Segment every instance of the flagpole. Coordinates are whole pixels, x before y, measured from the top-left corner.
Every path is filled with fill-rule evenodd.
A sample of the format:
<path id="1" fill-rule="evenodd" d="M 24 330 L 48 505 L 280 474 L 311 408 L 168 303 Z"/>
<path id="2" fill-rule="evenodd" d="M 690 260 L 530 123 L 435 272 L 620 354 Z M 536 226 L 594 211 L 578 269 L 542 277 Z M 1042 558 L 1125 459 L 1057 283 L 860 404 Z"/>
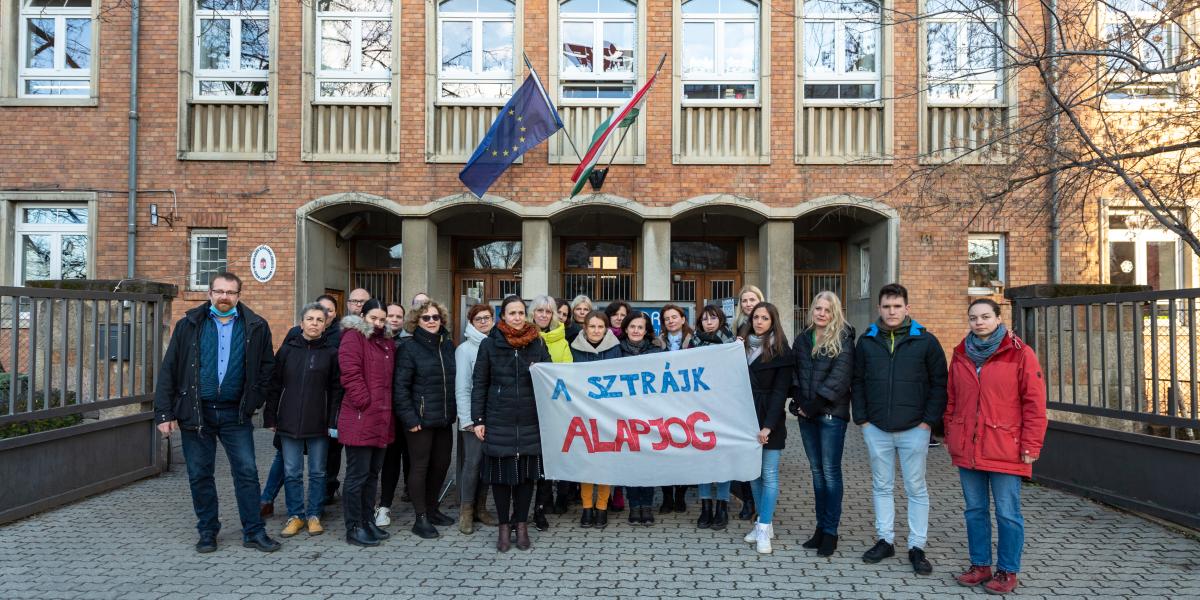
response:
<path id="1" fill-rule="evenodd" d="M 619 151 L 627 134 L 632 127 L 632 123 L 630 127 L 626 127 L 619 138 L 618 143 L 614 149 L 606 166 L 606 168 L 611 167 L 615 158 Z M 664 52 L 656 69 L 653 75 L 654 78 L 658 75 L 665 62 L 667 54 Z"/>
<path id="2" fill-rule="evenodd" d="M 556 116 L 561 124 L 562 121 L 557 109 L 550 100 L 542 83 L 526 53 L 523 50 L 522 54 L 525 64 L 532 74 L 547 105 L 553 108 Z M 560 130 L 566 137 L 577 157 L 582 162 L 583 159 L 569 133 L 568 128 L 564 125 Z"/>

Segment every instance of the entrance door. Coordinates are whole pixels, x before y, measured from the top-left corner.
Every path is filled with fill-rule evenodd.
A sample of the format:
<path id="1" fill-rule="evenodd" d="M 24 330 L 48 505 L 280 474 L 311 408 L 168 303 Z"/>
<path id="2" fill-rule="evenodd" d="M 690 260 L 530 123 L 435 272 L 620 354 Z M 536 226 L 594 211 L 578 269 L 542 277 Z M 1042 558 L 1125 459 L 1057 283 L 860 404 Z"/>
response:
<path id="1" fill-rule="evenodd" d="M 846 307 L 845 288 L 845 245 L 843 241 L 834 239 L 797 239 L 795 243 L 795 279 L 794 283 L 795 303 L 795 323 L 798 331 L 803 329 L 812 300 L 816 294 L 822 291 L 833 291 Z"/>
<path id="2" fill-rule="evenodd" d="M 461 335 L 466 308 L 477 303 L 500 300 L 509 295 L 520 294 L 521 243 L 520 239 L 499 239 L 457 238 L 453 241 L 453 261 L 454 266 L 452 291 L 453 295 L 451 309 L 455 323 L 452 330 L 456 338 Z"/>
<path id="3" fill-rule="evenodd" d="M 1183 277 L 1180 242 L 1177 235 L 1164 228 L 1146 212 L 1129 210 L 1109 210 L 1109 280 L 1111 284 L 1148 285 L 1157 290 L 1170 290 L 1182 287 Z"/>
<path id="4" fill-rule="evenodd" d="M 357 237 L 352 240 L 351 265 L 351 289 L 360 288 L 368 290 L 373 298 L 377 298 L 384 302 L 400 302 L 406 305 L 401 296 L 401 273 L 403 246 L 400 239 L 392 237 Z"/>
<path id="5" fill-rule="evenodd" d="M 742 284 L 742 239 L 731 238 L 727 239 L 673 239 L 671 245 L 671 261 L 672 273 L 671 300 L 678 304 L 693 304 L 694 314 L 699 314 L 705 302 L 734 297 Z"/>

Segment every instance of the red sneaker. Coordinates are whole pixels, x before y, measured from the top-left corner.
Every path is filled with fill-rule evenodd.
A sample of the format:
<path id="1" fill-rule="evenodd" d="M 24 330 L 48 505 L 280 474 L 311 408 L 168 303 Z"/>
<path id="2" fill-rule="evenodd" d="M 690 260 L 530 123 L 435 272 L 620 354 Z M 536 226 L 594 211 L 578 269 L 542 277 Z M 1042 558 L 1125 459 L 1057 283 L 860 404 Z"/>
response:
<path id="1" fill-rule="evenodd" d="M 1013 591 L 1018 585 L 1018 579 L 1016 573 L 1011 573 L 1003 571 L 997 571 L 994 577 L 985 584 L 985 591 L 991 594 L 1005 594 Z"/>
<path id="2" fill-rule="evenodd" d="M 967 571 L 955 577 L 959 585 L 971 587 L 979 585 L 992 580 L 992 572 L 990 566 L 980 566 L 972 565 Z"/>

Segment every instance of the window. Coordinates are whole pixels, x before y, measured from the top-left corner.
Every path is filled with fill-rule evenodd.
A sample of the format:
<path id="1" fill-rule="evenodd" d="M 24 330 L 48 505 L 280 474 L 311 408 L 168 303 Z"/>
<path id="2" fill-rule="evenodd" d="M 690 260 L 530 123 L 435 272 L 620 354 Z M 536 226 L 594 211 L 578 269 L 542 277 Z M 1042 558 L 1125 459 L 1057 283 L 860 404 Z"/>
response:
<path id="1" fill-rule="evenodd" d="M 995 293 L 995 288 L 1004 283 L 1005 255 L 1004 235 L 1000 234 L 971 234 L 968 238 L 968 270 L 969 274 L 968 293 L 977 295 L 981 294 L 985 295 Z"/>
<path id="2" fill-rule="evenodd" d="M 55 96 L 88 97 L 92 92 L 91 85 L 93 42 L 93 12 L 90 0 L 21 0 L 20 5 L 18 56 L 18 96 L 24 98 Z"/>
<path id="3" fill-rule="evenodd" d="M 808 100 L 828 101 L 851 100 L 874 100 L 879 98 L 880 70 L 881 9 L 879 4 L 871 0 L 808 0 L 804 8 L 804 98 Z"/>
<path id="4" fill-rule="evenodd" d="M 1149 212 L 1139 209 L 1108 209 L 1108 261 L 1109 283 L 1128 285 L 1148 285 L 1157 290 L 1170 290 L 1184 287 L 1183 274 L 1182 246 L 1177 235 L 1163 227 Z"/>
<path id="5" fill-rule="evenodd" d="M 567 100 L 607 100 L 619 101 L 632 95 L 636 81 L 636 2 L 631 0 L 565 0 L 560 7 L 560 22 L 562 99 Z"/>
<path id="6" fill-rule="evenodd" d="M 1107 57 L 1101 66 L 1110 86 L 1106 96 L 1111 99 L 1170 98 L 1178 93 L 1178 77 L 1173 74 L 1148 74 L 1145 70 L 1163 69 L 1176 63 L 1179 54 L 1178 25 L 1164 15 L 1167 0 L 1099 0 L 1098 10 L 1100 14 L 1102 36 L 1109 50 L 1130 56 L 1140 61 L 1140 66 L 1118 56 Z"/>
<path id="7" fill-rule="evenodd" d="M 317 65 L 316 86 L 318 99 L 336 99 L 340 102 L 349 101 L 385 101 L 390 98 L 393 33 L 392 28 L 392 0 L 317 0 Z"/>
<path id="8" fill-rule="evenodd" d="M 928 86 L 927 96 L 931 104 L 958 104 L 996 101 L 1002 97 L 1003 61 L 1000 45 L 1001 24 L 1001 0 L 927 0 L 925 20 Z"/>
<path id="9" fill-rule="evenodd" d="M 227 232 L 223 229 L 193 229 L 191 233 L 191 254 L 189 288 L 193 290 L 207 290 L 212 277 L 216 274 L 227 270 Z"/>
<path id="10" fill-rule="evenodd" d="M 439 97 L 442 101 L 469 100 L 486 100 L 497 101 L 509 97 L 513 93 L 515 0 L 443 0 L 438 6 Z"/>
<path id="11" fill-rule="evenodd" d="M 268 98 L 269 56 L 269 0 L 198 0 L 194 18 L 194 96 L 198 98 L 236 98 L 240 100 L 261 99 L 264 103 Z"/>
<path id="12" fill-rule="evenodd" d="M 572 298 L 580 294 L 587 295 L 597 302 L 633 298 L 634 264 L 634 241 L 630 239 L 589 239 L 563 242 L 563 296 Z"/>
<path id="13" fill-rule="evenodd" d="M 24 285 L 28 280 L 87 279 L 89 261 L 88 208 L 81 206 L 18 205 L 17 210 L 17 221 L 15 229 L 16 250 L 14 254 L 16 261 L 14 272 L 16 285 Z"/>
<path id="14" fill-rule="evenodd" d="M 739 269 L 739 242 L 735 240 L 671 240 L 671 269 L 687 271 L 734 270 Z"/>
<path id="15" fill-rule="evenodd" d="M 682 7 L 682 73 L 684 102 L 691 101 L 754 104 L 758 103 L 759 59 L 759 5 L 749 0 L 684 0 Z"/>
<path id="16" fill-rule="evenodd" d="M 522 243 L 518 240 L 458 240 L 456 251 L 457 258 L 456 263 L 457 268 L 463 270 L 499 270 L 508 271 L 520 269 Z"/>

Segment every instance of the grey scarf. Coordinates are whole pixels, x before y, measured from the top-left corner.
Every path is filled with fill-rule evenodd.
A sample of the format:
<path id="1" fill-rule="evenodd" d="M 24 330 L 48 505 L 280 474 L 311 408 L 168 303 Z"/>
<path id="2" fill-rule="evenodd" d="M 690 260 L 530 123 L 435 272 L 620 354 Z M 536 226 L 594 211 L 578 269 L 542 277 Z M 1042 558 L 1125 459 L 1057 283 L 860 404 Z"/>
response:
<path id="1" fill-rule="evenodd" d="M 986 339 L 981 339 L 972 332 L 967 334 L 964 344 L 964 349 L 966 354 L 972 361 L 979 370 L 984 363 L 998 348 L 1007 333 L 1005 325 L 1002 322 L 993 333 Z"/>
<path id="2" fill-rule="evenodd" d="M 751 364 L 761 355 L 764 342 L 764 338 L 751 333 L 746 339 L 748 347 L 747 352 L 747 365 Z"/>

